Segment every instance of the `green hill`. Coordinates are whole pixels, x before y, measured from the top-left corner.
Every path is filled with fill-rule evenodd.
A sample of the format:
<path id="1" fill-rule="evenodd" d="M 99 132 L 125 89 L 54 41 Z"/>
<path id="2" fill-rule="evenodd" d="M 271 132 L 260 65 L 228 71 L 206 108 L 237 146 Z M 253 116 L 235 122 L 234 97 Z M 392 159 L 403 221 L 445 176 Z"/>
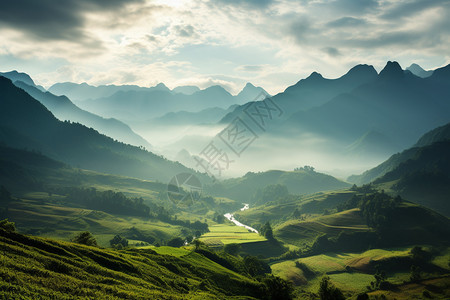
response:
<path id="1" fill-rule="evenodd" d="M 246 203 L 252 203 L 258 200 L 257 190 L 262 190 L 268 186 L 277 184 L 286 186 L 289 193 L 296 194 L 308 194 L 321 191 L 332 190 L 349 187 L 350 185 L 331 176 L 321 173 L 316 172 L 312 169 L 308 168 L 302 168 L 295 171 L 286 171 L 274 170 L 256 173 L 249 172 L 244 177 L 229 179 L 205 187 L 205 189 L 213 195 L 222 195 Z"/>
<path id="2" fill-rule="evenodd" d="M 267 293 L 265 285 L 249 277 L 230 270 L 198 253 L 189 251 L 184 255 L 163 255 L 151 250 L 135 250 L 117 251 L 27 236 L 0 228 L 0 247 L 2 252 L 0 274 L 0 297 L 4 299 L 177 299 L 255 299 L 263 299 Z"/>
<path id="3" fill-rule="evenodd" d="M 450 245 L 450 219 L 424 207 L 408 202 L 399 202 L 385 194 L 376 193 L 371 195 L 360 196 L 363 201 L 355 208 L 332 214 L 304 220 L 290 220 L 275 227 L 274 232 L 275 237 L 284 242 L 302 247 L 309 246 L 308 254 L 341 251 L 362 251 L 368 247 L 381 248 L 421 244 Z"/>

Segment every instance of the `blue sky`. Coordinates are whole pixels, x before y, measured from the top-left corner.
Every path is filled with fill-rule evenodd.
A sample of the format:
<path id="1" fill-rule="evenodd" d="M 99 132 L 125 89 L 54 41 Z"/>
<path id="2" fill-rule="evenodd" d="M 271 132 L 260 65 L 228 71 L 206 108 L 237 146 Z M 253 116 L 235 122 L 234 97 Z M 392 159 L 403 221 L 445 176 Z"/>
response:
<path id="1" fill-rule="evenodd" d="M 38 83 L 48 87 L 56 82 L 73 81 L 94 84 L 136 84 L 150 87 L 162 81 L 171 88 L 181 85 L 196 85 L 203 88 L 215 84 L 220 84 L 235 94 L 248 82 L 262 86 L 272 93 L 279 92 L 316 70 L 328 78 L 336 78 L 358 63 L 373 64 L 379 71 L 388 60 L 397 60 L 404 68 L 415 62 L 427 69 L 433 69 L 450 63 L 450 1 L 430 0 L 393 1 L 387 0 L 310 0 L 293 1 L 283 0 L 202 0 L 198 1 L 94 0 L 16 0 L 0 2 L 0 71 L 6 71 L 14 69 L 29 73 Z"/>

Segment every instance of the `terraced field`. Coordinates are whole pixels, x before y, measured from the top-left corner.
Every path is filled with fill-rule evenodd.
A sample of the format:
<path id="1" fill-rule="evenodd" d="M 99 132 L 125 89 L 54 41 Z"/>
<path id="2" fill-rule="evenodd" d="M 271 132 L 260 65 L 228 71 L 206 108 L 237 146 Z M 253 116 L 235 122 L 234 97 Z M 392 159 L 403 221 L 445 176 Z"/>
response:
<path id="1" fill-rule="evenodd" d="M 211 247 L 221 247 L 226 244 L 236 243 L 240 244 L 244 243 L 248 243 L 266 241 L 266 239 L 260 235 L 254 232 L 250 232 L 246 229 L 235 225 L 230 223 L 222 224 L 213 225 L 209 227 L 210 232 L 203 234 L 200 240 L 206 244 Z"/>

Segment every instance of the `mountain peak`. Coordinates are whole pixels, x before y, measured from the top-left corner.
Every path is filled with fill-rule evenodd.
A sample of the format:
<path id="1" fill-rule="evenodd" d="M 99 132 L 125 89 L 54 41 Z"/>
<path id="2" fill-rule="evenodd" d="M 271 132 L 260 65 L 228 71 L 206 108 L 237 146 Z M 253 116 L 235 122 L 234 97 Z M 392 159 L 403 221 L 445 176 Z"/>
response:
<path id="1" fill-rule="evenodd" d="M 354 78 L 358 78 L 362 76 L 367 77 L 371 77 L 375 78 L 378 74 L 375 69 L 372 65 L 363 64 L 359 64 L 350 69 L 346 74 L 342 76 L 348 78 L 352 79 Z"/>
<path id="2" fill-rule="evenodd" d="M 3 76 L 9 79 L 14 82 L 19 81 L 21 81 L 31 86 L 35 86 L 35 84 L 31 77 L 28 74 L 19 72 L 15 70 L 12 71 L 3 73 L 0 73 L 0 76 Z"/>
<path id="3" fill-rule="evenodd" d="M 415 63 L 414 63 L 407 67 L 406 70 L 419 77 L 425 78 L 431 76 L 433 73 L 433 71 L 428 71 L 424 70 L 421 66 Z"/>
<path id="4" fill-rule="evenodd" d="M 252 83 L 248 82 L 247 82 L 244 88 L 244 89 L 247 88 L 255 88 L 255 87 Z"/>
<path id="5" fill-rule="evenodd" d="M 319 73 L 315 71 L 311 73 L 310 76 L 309 75 L 306 79 L 312 80 L 323 79 L 323 76 Z"/>
<path id="6" fill-rule="evenodd" d="M 404 76 L 404 72 L 399 63 L 395 61 L 388 61 L 386 65 L 380 73 L 379 76 L 380 78 L 393 79 L 397 78 L 401 78 Z"/>
<path id="7" fill-rule="evenodd" d="M 155 86 L 152 88 L 156 90 L 166 91 L 170 91 L 170 90 L 165 84 L 161 82 L 162 83 L 159 83 Z"/>

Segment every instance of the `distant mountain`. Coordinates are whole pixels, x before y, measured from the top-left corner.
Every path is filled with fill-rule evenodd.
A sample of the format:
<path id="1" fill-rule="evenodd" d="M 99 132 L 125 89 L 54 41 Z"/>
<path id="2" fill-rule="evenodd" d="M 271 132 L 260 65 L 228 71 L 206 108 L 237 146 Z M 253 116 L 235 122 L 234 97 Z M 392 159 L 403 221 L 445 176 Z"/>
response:
<path id="1" fill-rule="evenodd" d="M 406 69 L 415 75 L 419 77 L 424 78 L 430 77 L 433 73 L 433 71 L 432 70 L 428 71 L 425 70 L 417 64 L 413 63 L 408 67 Z"/>
<path id="2" fill-rule="evenodd" d="M 295 194 L 307 194 L 316 192 L 336 189 L 349 187 L 350 185 L 331 176 L 311 170 L 285 171 L 274 170 L 257 173 L 248 172 L 244 177 L 228 179 L 204 188 L 213 195 L 223 196 L 247 203 L 251 200 L 257 191 L 269 185 L 280 184 L 285 185 L 290 193 Z"/>
<path id="3" fill-rule="evenodd" d="M 406 199 L 420 204 L 435 210 L 450 218 L 450 205 L 449 201 L 450 189 L 450 140 L 443 141 L 434 143 L 430 145 L 418 148 L 413 156 L 374 181 L 375 184 L 395 182 L 391 188 Z"/>
<path id="4" fill-rule="evenodd" d="M 155 118 L 144 123 L 150 125 L 167 125 L 165 126 L 188 125 L 186 124 L 192 125 L 207 124 L 216 123 L 227 113 L 233 110 L 236 105 L 233 105 L 226 109 L 215 107 L 205 109 L 198 112 L 188 112 L 186 111 L 170 112 L 160 117 Z"/>
<path id="5" fill-rule="evenodd" d="M 95 129 L 101 133 L 125 143 L 137 146 L 142 146 L 147 148 L 151 148 L 151 145 L 144 139 L 131 130 L 129 126 L 115 119 L 106 119 L 83 110 L 79 108 L 74 104 L 65 96 L 56 96 L 48 92 L 43 92 L 34 87 L 27 84 L 21 81 L 16 81 L 14 84 L 24 90 L 34 98 L 41 102 L 48 109 L 61 121 L 69 120 L 70 121 L 79 123 Z"/>
<path id="6" fill-rule="evenodd" d="M 175 87 L 172 91 L 172 92 L 177 93 L 179 93 L 187 95 L 191 95 L 195 93 L 196 92 L 200 91 L 200 88 L 196 86 L 178 86 L 180 87 Z"/>
<path id="7" fill-rule="evenodd" d="M 24 73 L 18 72 L 14 70 L 14 71 L 7 72 L 3 73 L 0 72 L 0 76 L 2 76 L 10 79 L 14 83 L 19 81 L 24 83 L 30 86 L 38 88 L 40 90 L 45 92 L 45 89 L 41 86 L 36 85 L 32 79 L 28 74 Z"/>
<path id="8" fill-rule="evenodd" d="M 378 178 L 395 169 L 403 163 L 415 157 L 422 147 L 426 147 L 438 142 L 442 142 L 450 140 L 450 123 L 430 131 L 422 136 L 418 141 L 413 147 L 393 155 L 387 160 L 376 167 L 366 171 L 360 175 L 353 175 L 346 179 L 350 182 L 358 184 L 363 184 L 368 183 Z"/>
<path id="9" fill-rule="evenodd" d="M 170 91 L 162 90 L 119 91 L 111 96 L 82 102 L 79 103 L 81 107 L 87 110 L 103 116 L 114 117 L 124 121 L 130 120 L 137 121 L 144 121 L 152 118 L 161 116 L 167 113 L 180 111 L 197 112 L 209 108 L 216 107 L 226 109 L 230 106 L 236 103 L 236 99 L 221 86 L 212 86 L 206 89 L 198 91 L 191 95 L 179 94 L 175 94 Z"/>
<path id="10" fill-rule="evenodd" d="M 242 104 L 252 101 L 254 101 L 256 97 L 260 96 L 261 92 L 264 95 L 270 95 L 261 87 L 256 87 L 252 84 L 248 82 L 245 86 L 239 93 L 236 97 L 238 99 L 237 103 Z"/>
<path id="11" fill-rule="evenodd" d="M 317 107 L 326 103 L 338 95 L 344 93 L 349 92 L 361 85 L 371 82 L 377 78 L 377 73 L 373 66 L 365 65 L 357 65 L 351 69 L 344 75 L 336 79 L 327 79 L 315 71 L 308 77 L 299 81 L 299 82 L 292 86 L 287 88 L 283 93 L 277 95 L 275 99 L 287 112 L 292 112 L 309 109 L 313 107 Z"/>
<path id="12" fill-rule="evenodd" d="M 155 179 L 166 182 L 175 175 L 182 172 L 195 172 L 180 164 L 172 162 L 145 150 L 132 146 L 117 142 L 112 139 L 82 125 L 68 122 L 62 122 L 56 119 L 47 108 L 23 90 L 17 87 L 8 79 L 0 76 L 0 141 L 10 147 L 27 147 L 41 152 L 50 157 L 67 163 L 76 167 L 144 179 Z M 204 178 L 199 174 L 199 178 Z"/>
<path id="13" fill-rule="evenodd" d="M 314 72 L 308 77 L 299 81 L 294 85 L 289 87 L 283 92 L 272 97 L 273 101 L 280 106 L 284 113 L 284 118 L 287 118 L 297 111 L 305 111 L 315 107 L 318 107 L 328 102 L 340 94 L 349 92 L 361 85 L 371 82 L 377 78 L 377 73 L 373 66 L 363 65 L 357 65 L 351 69 L 344 75 L 336 79 L 326 79 L 321 74 Z M 220 123 L 228 123 L 241 113 L 245 106 L 243 105 L 238 107 L 232 112 L 225 116 Z"/>
<path id="14" fill-rule="evenodd" d="M 396 192 L 406 199 L 420 204 L 435 210 L 447 216 L 450 216 L 450 207 L 449 203 L 450 187 L 450 123 L 446 125 L 433 130 L 421 137 L 415 146 L 400 153 L 394 155 L 380 165 L 357 176 L 349 176 L 348 181 L 360 184 L 367 183 L 372 181 L 376 184 L 389 184 L 392 190 Z"/>
<path id="15" fill-rule="evenodd" d="M 145 89 L 135 85 L 120 85 L 122 86 L 110 85 L 92 86 L 85 83 L 78 84 L 69 82 L 65 82 L 63 83 L 57 83 L 51 86 L 48 91 L 54 94 L 59 96 L 64 95 L 75 101 L 81 101 L 89 99 L 93 99 L 110 96 L 119 91 L 136 91 Z"/>
<path id="16" fill-rule="evenodd" d="M 430 145 L 436 142 L 444 141 L 446 140 L 450 140 L 450 123 L 447 124 L 439 127 L 428 132 L 421 137 L 414 146 L 415 147 L 422 147 Z"/>
<path id="17" fill-rule="evenodd" d="M 398 151 L 413 144 L 417 138 L 429 130 L 450 121 L 450 81 L 438 75 L 439 71 L 431 77 L 423 79 L 402 70 L 399 64 L 395 62 L 389 62 L 374 81 L 361 85 L 350 92 L 341 94 L 319 107 L 313 108 L 307 111 L 299 111 L 295 113 L 283 124 L 278 129 L 278 133 L 296 128 L 300 131 L 314 133 L 332 139 L 338 140 L 345 143 L 352 143 L 358 138 L 369 131 L 378 132 L 396 143 Z M 450 65 L 442 69 L 450 69 Z"/>
<path id="18" fill-rule="evenodd" d="M 388 138 L 384 135 L 378 132 L 374 131 L 368 131 L 359 138 L 354 142 L 347 147 L 346 152 L 348 155 L 355 156 L 384 156 L 392 154 L 398 147 L 392 140 Z"/>

